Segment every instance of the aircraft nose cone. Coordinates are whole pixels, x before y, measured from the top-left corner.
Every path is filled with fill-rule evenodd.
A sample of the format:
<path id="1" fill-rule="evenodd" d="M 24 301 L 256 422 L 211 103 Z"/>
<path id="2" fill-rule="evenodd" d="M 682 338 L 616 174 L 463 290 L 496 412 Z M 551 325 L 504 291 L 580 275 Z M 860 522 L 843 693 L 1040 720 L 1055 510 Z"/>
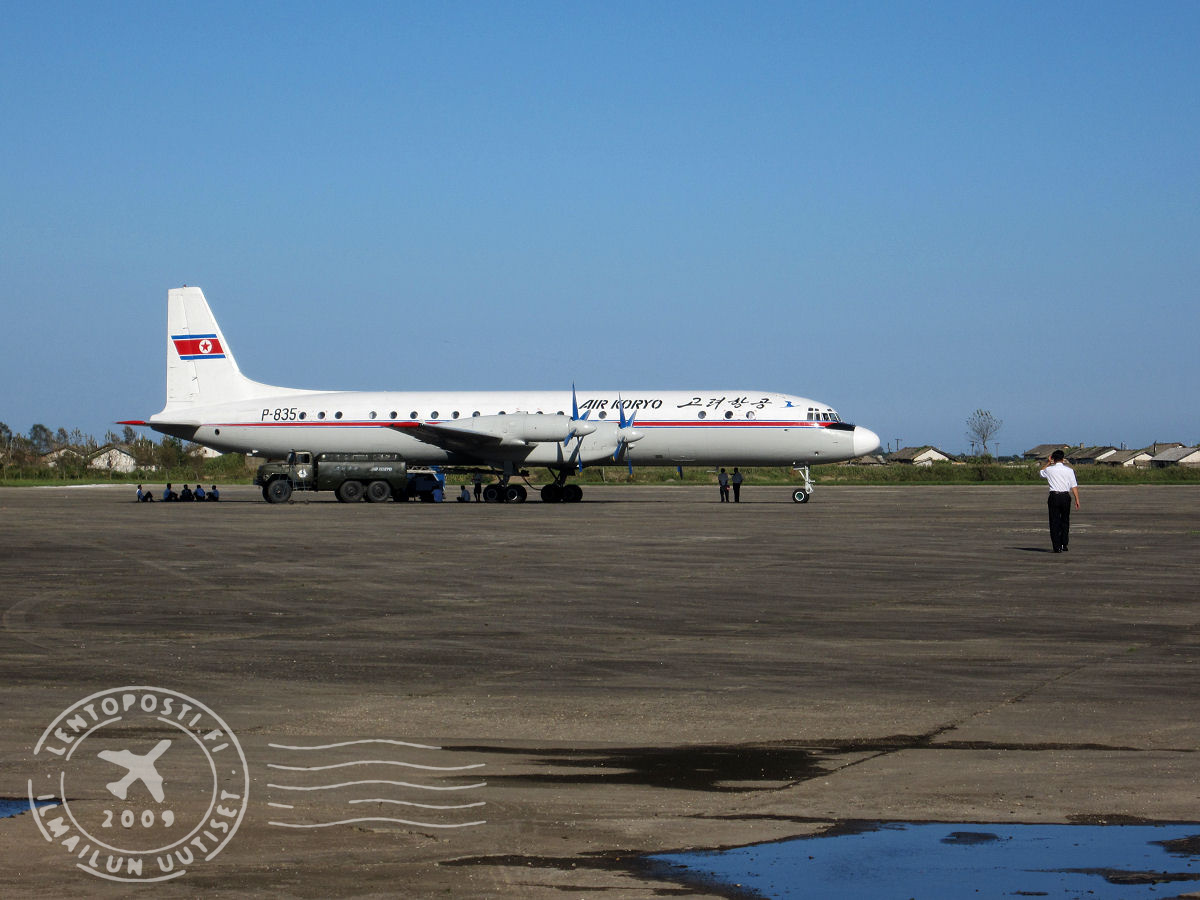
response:
<path id="1" fill-rule="evenodd" d="M 873 431 L 861 426 L 856 426 L 853 433 L 853 441 L 852 445 L 855 456 L 861 456 L 873 453 L 879 449 L 881 445 L 879 438 Z"/>

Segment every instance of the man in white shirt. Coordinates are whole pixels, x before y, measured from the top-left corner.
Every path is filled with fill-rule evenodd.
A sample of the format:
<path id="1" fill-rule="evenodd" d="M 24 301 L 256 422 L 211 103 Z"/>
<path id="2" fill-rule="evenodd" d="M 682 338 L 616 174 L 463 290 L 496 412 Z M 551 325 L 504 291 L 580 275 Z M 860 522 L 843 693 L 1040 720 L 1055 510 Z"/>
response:
<path id="1" fill-rule="evenodd" d="M 1049 483 L 1048 507 L 1050 537 L 1054 553 L 1067 552 L 1069 539 L 1069 526 L 1072 496 L 1076 510 L 1080 508 L 1080 503 L 1077 480 L 1073 469 L 1064 462 L 1065 453 L 1060 449 L 1054 451 L 1051 456 L 1043 465 L 1039 473 Z"/>

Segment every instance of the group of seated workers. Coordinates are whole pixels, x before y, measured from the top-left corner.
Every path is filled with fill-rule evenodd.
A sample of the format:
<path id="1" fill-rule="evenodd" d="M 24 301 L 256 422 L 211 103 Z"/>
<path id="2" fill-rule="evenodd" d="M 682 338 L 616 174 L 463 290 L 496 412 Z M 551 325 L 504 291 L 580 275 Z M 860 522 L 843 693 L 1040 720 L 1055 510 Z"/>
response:
<path id="1" fill-rule="evenodd" d="M 197 484 L 194 491 L 186 484 L 179 493 L 173 490 L 171 483 L 167 483 L 161 497 L 162 501 L 169 502 L 219 501 L 220 495 L 217 487 L 214 483 L 208 492 L 204 491 L 202 485 Z M 137 502 L 154 502 L 153 493 L 149 490 L 144 490 L 140 483 L 137 487 Z"/>

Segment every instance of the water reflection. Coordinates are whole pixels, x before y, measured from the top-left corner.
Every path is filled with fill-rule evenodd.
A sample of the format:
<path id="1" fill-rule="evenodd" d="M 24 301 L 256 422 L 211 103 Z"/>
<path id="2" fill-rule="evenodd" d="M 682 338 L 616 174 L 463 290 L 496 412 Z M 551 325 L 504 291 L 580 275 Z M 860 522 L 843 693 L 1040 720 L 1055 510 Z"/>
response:
<path id="1" fill-rule="evenodd" d="M 875 822 L 839 827 L 810 837 L 719 851 L 653 856 L 657 876 L 694 885 L 706 884 L 769 898 L 908 898 L 939 897 L 1008 898 L 1014 897 L 1163 898 L 1200 890 L 1200 824 L 1126 825 L 1076 825 L 928 824 Z"/>

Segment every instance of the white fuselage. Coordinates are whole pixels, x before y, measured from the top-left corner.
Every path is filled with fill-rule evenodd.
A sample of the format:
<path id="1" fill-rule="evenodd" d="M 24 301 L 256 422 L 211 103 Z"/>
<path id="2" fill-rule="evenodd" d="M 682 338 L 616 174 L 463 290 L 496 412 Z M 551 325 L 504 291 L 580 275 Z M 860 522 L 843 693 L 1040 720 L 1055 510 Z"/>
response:
<path id="1" fill-rule="evenodd" d="M 448 448 L 417 437 L 418 426 L 428 423 L 468 424 L 471 418 L 538 414 L 560 420 L 571 415 L 573 398 L 569 392 L 293 392 L 278 396 L 224 403 L 159 413 L 148 423 L 170 433 L 195 428 L 189 439 L 222 451 L 236 451 L 277 458 L 293 450 L 320 452 L 395 452 L 414 465 L 469 464 L 559 466 L 569 463 L 570 453 L 559 440 L 526 440 L 518 433 L 509 441 L 469 451 Z M 768 392 L 699 391 L 582 391 L 577 394 L 578 410 L 596 430 L 581 438 L 579 452 L 585 464 L 599 464 L 614 453 L 622 402 L 640 437 L 628 446 L 627 457 L 637 466 L 716 465 L 803 465 L 849 459 L 877 449 L 878 439 L 870 431 L 840 422 L 828 406 L 802 397 Z"/>

